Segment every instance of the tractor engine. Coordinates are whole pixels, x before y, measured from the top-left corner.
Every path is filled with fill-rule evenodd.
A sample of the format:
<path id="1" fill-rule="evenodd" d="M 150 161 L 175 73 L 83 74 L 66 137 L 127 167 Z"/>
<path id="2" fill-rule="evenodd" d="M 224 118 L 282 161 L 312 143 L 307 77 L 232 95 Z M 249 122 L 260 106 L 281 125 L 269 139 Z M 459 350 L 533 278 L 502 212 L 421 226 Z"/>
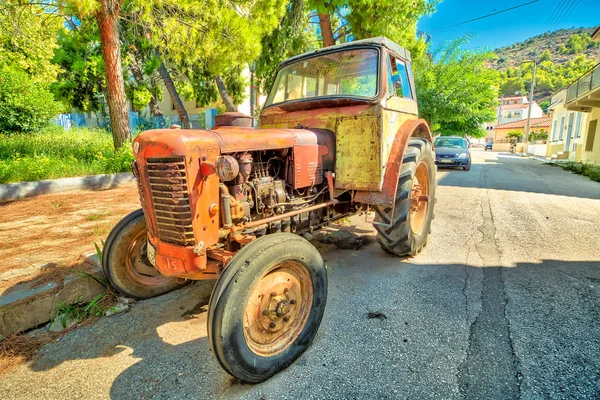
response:
<path id="1" fill-rule="evenodd" d="M 284 150 L 245 152 L 223 155 L 218 158 L 216 168 L 221 182 L 220 187 L 222 227 L 226 229 L 233 226 L 283 214 L 323 202 L 329 196 L 327 183 L 324 178 L 323 164 L 317 160 L 312 163 L 300 164 L 300 160 L 294 160 L 294 152 L 289 149 Z M 274 232 L 295 232 L 319 223 L 324 217 L 324 210 L 316 210 L 251 228 L 246 229 L 243 233 L 258 236 Z M 318 156 L 318 149 L 314 148 L 314 153 Z"/>

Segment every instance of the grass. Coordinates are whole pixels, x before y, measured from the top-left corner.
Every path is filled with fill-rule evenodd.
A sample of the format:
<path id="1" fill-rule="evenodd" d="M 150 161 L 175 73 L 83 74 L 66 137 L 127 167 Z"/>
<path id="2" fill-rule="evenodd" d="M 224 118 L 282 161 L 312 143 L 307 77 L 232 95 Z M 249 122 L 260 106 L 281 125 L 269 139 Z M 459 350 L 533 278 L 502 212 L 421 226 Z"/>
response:
<path id="1" fill-rule="evenodd" d="M 550 165 L 555 165 L 572 172 L 578 174 L 585 176 L 594 181 L 600 182 L 600 166 L 588 163 L 581 163 L 573 162 L 569 161 L 564 163 L 553 163 Z"/>
<path id="2" fill-rule="evenodd" d="M 95 221 L 100 219 L 104 217 L 111 216 L 111 214 L 103 210 L 99 212 L 92 212 L 87 215 L 86 218 L 89 221 Z"/>
<path id="3" fill-rule="evenodd" d="M 130 165 L 133 160 L 131 147 L 127 145 L 115 153 L 113 146 L 112 136 L 109 132 L 99 129 L 77 128 L 65 132 L 61 127 L 52 127 L 42 131 L 30 134 L 0 133 L 0 183 L 8 183 L 79 176 L 125 172 L 130 171 Z"/>

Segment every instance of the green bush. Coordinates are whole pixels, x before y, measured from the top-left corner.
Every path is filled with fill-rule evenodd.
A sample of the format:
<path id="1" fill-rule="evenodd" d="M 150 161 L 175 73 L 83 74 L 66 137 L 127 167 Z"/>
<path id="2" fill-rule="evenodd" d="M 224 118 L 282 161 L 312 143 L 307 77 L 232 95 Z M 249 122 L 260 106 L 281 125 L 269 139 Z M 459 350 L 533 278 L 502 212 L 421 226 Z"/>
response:
<path id="1" fill-rule="evenodd" d="M 596 182 L 600 182 L 600 166 L 594 165 L 595 164 L 584 163 L 568 162 L 566 163 L 557 164 L 562 167 L 562 168 L 587 177 Z"/>
<path id="2" fill-rule="evenodd" d="M 60 108 L 58 103 L 54 99 L 52 94 L 44 84 L 33 81 L 26 72 L 15 67 L 0 67 L 0 131 L 27 132 L 35 131 L 48 125 L 51 118 L 57 114 Z"/>
<path id="3" fill-rule="evenodd" d="M 5 183 L 109 173 L 127 172 L 131 170 L 130 165 L 134 158 L 129 143 L 115 153 L 111 134 L 103 130 L 97 129 L 78 128 L 66 131 L 59 127 L 50 127 L 42 131 L 30 134 L 16 133 L 5 134 L 0 133 L 0 183 Z"/>

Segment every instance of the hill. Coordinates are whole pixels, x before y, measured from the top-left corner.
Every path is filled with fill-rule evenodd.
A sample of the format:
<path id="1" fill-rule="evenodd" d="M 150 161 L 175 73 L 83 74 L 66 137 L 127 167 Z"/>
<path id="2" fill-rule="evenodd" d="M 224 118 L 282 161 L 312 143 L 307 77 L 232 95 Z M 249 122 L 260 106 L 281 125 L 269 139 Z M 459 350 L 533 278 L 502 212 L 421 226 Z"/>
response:
<path id="1" fill-rule="evenodd" d="M 577 78 L 595 65 L 599 47 L 599 42 L 593 41 L 590 36 L 594 28 L 580 28 L 562 29 L 557 31 L 545 33 L 511 45 L 494 50 L 496 57 L 488 61 L 488 67 L 500 71 L 500 89 L 501 95 L 508 96 L 518 93 L 527 94 L 530 86 L 532 66 L 530 62 L 523 65 L 523 61 L 535 59 L 539 61 L 536 76 L 535 100 L 540 101 L 548 100 L 553 93 L 567 86 Z"/>
<path id="2" fill-rule="evenodd" d="M 562 64 L 578 55 L 583 54 L 589 59 L 595 59 L 598 53 L 599 48 L 597 42 L 593 42 L 590 37 L 595 28 L 571 28 L 545 33 L 511 45 L 493 50 L 498 57 L 495 63 L 491 63 L 494 68 L 500 70 L 518 66 L 525 60 L 530 60 L 534 57 L 539 58 L 546 50 L 550 53 L 552 62 Z M 573 38 L 576 35 L 582 39 Z"/>

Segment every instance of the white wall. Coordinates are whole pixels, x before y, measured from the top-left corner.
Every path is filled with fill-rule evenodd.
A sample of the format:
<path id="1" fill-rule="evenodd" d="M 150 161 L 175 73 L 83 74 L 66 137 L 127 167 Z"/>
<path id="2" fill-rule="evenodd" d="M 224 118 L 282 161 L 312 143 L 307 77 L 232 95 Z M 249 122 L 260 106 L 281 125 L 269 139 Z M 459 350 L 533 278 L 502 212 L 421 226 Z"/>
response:
<path id="1" fill-rule="evenodd" d="M 546 155 L 546 144 L 528 144 L 527 148 L 527 152 L 536 156 L 540 156 L 545 157 Z"/>

